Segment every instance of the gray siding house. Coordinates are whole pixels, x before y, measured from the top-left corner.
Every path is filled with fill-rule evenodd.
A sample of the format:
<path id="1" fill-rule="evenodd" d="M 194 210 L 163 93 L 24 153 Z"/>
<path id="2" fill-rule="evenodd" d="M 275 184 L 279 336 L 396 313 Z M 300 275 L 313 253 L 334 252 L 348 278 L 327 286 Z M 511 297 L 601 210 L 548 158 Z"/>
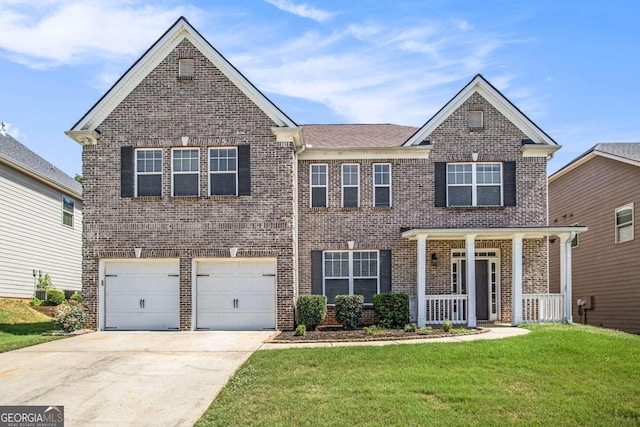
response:
<path id="1" fill-rule="evenodd" d="M 560 147 L 479 74 L 421 128 L 395 125 L 298 125 L 269 100 L 198 33 L 184 17 L 179 19 L 66 134 L 83 146 L 84 220 L 83 294 L 90 309 L 92 327 L 103 330 L 293 329 L 297 295 L 311 293 L 326 294 L 331 309 L 336 294 L 363 294 L 368 308 L 374 293 L 399 290 L 412 296 L 415 320 L 421 325 L 448 320 L 473 327 L 479 322 L 571 321 L 565 307 L 570 298 L 570 268 L 564 272 L 562 292 L 549 295 L 547 257 L 548 236 L 559 236 L 565 243 L 585 227 L 548 227 L 546 161 Z M 570 252 L 563 252 L 562 263 L 570 264 Z"/>
<path id="2" fill-rule="evenodd" d="M 49 273 L 55 287 L 62 290 L 81 291 L 82 229 L 82 186 L 72 178 L 5 133 L 0 131 L 0 297 L 31 298 L 34 294 L 36 280 L 42 275 Z"/>

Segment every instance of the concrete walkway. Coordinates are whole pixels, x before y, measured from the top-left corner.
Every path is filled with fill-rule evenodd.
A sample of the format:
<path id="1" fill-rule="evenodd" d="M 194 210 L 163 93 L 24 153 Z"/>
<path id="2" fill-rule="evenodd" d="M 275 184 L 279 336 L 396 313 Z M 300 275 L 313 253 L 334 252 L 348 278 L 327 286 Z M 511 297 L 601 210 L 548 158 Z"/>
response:
<path id="1" fill-rule="evenodd" d="M 342 342 L 293 343 L 264 343 L 259 350 L 267 350 L 293 348 L 309 348 L 332 347 L 361 346 L 380 346 L 410 344 L 439 343 L 468 342 L 468 341 L 500 339 L 524 335 L 531 332 L 527 329 L 505 326 L 491 326 L 489 332 L 480 334 L 445 337 L 441 338 L 410 339 L 402 340 L 378 341 Z"/>

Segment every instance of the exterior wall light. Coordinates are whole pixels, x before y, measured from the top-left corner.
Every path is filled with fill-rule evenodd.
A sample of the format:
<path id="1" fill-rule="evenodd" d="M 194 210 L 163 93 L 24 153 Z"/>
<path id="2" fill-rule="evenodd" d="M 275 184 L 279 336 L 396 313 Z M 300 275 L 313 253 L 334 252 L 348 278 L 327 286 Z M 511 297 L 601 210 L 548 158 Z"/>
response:
<path id="1" fill-rule="evenodd" d="M 229 248 L 230 257 L 235 258 L 237 256 L 238 248 L 237 247 L 233 247 Z"/>
<path id="2" fill-rule="evenodd" d="M 352 250 L 353 248 L 354 250 L 355 245 L 355 241 L 349 241 L 347 242 L 348 246 L 348 249 Z"/>
<path id="3" fill-rule="evenodd" d="M 143 248 L 137 247 L 135 248 L 134 249 L 134 253 L 136 258 L 140 258 L 141 257 L 141 253 L 142 249 Z"/>
<path id="4" fill-rule="evenodd" d="M 431 256 L 431 265 L 433 266 L 437 266 L 438 264 L 438 258 L 436 254 L 437 253 L 432 253 Z"/>

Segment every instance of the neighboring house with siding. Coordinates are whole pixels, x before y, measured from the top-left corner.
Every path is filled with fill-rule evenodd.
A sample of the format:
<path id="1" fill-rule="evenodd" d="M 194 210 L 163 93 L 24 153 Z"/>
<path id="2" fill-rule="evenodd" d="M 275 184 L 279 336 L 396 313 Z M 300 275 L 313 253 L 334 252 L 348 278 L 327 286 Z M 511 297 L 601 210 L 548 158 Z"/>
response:
<path id="1" fill-rule="evenodd" d="M 34 294 L 35 281 L 42 275 L 49 274 L 55 287 L 62 290 L 81 291 L 82 229 L 82 186 L 72 178 L 7 134 L 0 132 L 0 297 L 31 298 Z"/>
<path id="2" fill-rule="evenodd" d="M 66 134 L 83 146 L 84 212 L 83 292 L 90 311 L 91 326 L 102 330 L 121 329 L 193 330 L 204 329 L 293 329 L 297 295 L 315 293 L 327 295 L 331 309 L 336 294 L 364 294 L 368 314 L 374 293 L 394 291 L 408 292 L 415 304 L 414 315 L 419 325 L 449 320 L 474 327 L 478 322 L 569 321 L 563 306 L 570 297 L 570 274 L 563 277 L 564 293 L 549 295 L 547 277 L 547 237 L 558 236 L 566 243 L 585 227 L 548 227 L 546 162 L 559 146 L 479 74 L 421 128 L 395 125 L 298 125 L 267 98 L 199 34 L 183 17 L 178 20 Z M 571 258 L 565 250 L 563 260 L 567 264 Z"/>
<path id="3" fill-rule="evenodd" d="M 640 143 L 599 143 L 549 177 L 549 196 L 550 222 L 554 225 L 578 225 L 587 226 L 589 230 L 575 239 L 573 243 L 573 299 L 572 304 L 574 321 L 636 333 L 640 333 L 640 228 L 638 222 L 637 209 L 640 204 Z M 559 250 L 557 241 L 550 244 L 550 257 L 551 263 L 550 286 L 552 290 L 559 290 Z M 577 304 L 578 298 L 585 302 L 581 310 Z"/>

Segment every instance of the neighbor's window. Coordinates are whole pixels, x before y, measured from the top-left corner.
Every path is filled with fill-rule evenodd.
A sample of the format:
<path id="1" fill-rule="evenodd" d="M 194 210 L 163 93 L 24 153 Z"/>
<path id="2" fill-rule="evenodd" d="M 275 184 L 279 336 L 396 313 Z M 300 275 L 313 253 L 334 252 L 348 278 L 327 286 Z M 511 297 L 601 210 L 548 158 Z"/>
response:
<path id="1" fill-rule="evenodd" d="M 162 149 L 137 149 L 136 153 L 135 172 L 136 176 L 135 183 L 135 197 L 148 197 L 161 196 L 162 186 Z"/>
<path id="2" fill-rule="evenodd" d="M 327 296 L 328 304 L 335 304 L 335 295 L 364 295 L 364 303 L 372 303 L 374 294 L 379 293 L 379 257 L 377 251 L 327 251 L 323 253 L 324 277 L 324 295 Z"/>
<path id="3" fill-rule="evenodd" d="M 359 207 L 359 164 L 342 164 L 342 207 Z"/>
<path id="4" fill-rule="evenodd" d="M 633 240 L 634 239 L 633 220 L 633 205 L 626 205 L 615 210 L 616 218 L 616 243 L 620 243 Z"/>
<path id="5" fill-rule="evenodd" d="M 238 164 L 237 147 L 229 148 L 209 148 L 209 190 L 210 196 L 237 196 L 238 181 L 237 178 Z"/>
<path id="6" fill-rule="evenodd" d="M 310 207 L 327 207 L 327 164 L 312 164 L 310 167 Z"/>
<path id="7" fill-rule="evenodd" d="M 447 202 L 448 206 L 502 206 L 502 168 L 500 163 L 449 163 L 447 166 Z"/>
<path id="8" fill-rule="evenodd" d="M 173 196 L 199 196 L 199 149 L 174 149 L 172 152 L 172 192 Z"/>
<path id="9" fill-rule="evenodd" d="M 391 207 L 391 164 L 373 164 L 374 191 L 373 195 L 374 203 L 374 207 Z"/>
<path id="10" fill-rule="evenodd" d="M 75 202 L 74 199 L 70 198 L 66 196 L 62 196 L 62 223 L 67 226 L 73 227 L 74 219 L 74 206 Z"/>

